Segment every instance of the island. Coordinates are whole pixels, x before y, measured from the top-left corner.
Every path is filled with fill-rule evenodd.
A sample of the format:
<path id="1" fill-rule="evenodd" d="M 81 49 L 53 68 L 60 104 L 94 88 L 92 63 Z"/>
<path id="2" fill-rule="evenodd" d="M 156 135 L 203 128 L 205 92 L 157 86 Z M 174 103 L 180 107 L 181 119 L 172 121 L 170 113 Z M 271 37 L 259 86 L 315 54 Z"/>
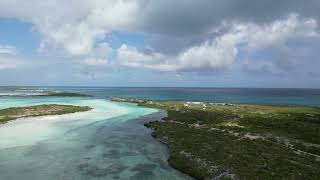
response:
<path id="1" fill-rule="evenodd" d="M 25 107 L 18 107 L 3 109 L 0 110 L 0 123 L 5 123 L 9 121 L 21 118 L 52 115 L 59 115 L 72 113 L 88 111 L 92 109 L 92 108 L 85 106 L 62 105 L 58 104 L 47 104 L 45 105 L 40 105 Z"/>
<path id="2" fill-rule="evenodd" d="M 0 97 L 93 97 L 90 95 L 77 93 L 65 92 L 51 92 L 45 91 L 47 92 L 30 93 L 7 93 L 9 94 L 3 93 L 5 94 L 0 94 Z"/>
<path id="3" fill-rule="evenodd" d="M 223 103 L 185 102 L 161 101 L 150 101 L 133 99 L 113 98 L 114 101 L 135 103 L 141 106 L 146 107 L 163 109 L 167 111 L 167 117 L 161 120 L 153 121 L 146 123 L 145 126 L 154 130 L 152 136 L 168 146 L 170 155 L 168 161 L 171 166 L 197 179 L 318 179 L 320 172 L 320 108 L 316 107 L 285 106 L 267 105 L 247 105 Z"/>
<path id="4" fill-rule="evenodd" d="M 54 97 L 93 97 L 90 95 L 77 93 L 65 92 L 48 92 L 38 95 L 35 96 L 47 96 L 51 97 L 49 96 Z"/>

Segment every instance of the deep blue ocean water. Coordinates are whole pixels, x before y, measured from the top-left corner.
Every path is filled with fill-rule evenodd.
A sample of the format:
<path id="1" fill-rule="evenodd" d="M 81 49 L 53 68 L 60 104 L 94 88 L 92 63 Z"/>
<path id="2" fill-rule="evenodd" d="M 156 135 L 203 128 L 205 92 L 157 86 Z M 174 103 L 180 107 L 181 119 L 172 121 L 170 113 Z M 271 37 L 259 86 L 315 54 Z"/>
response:
<path id="1" fill-rule="evenodd" d="M 92 95 L 97 97 L 104 98 L 116 97 L 133 98 L 152 100 L 164 100 L 187 101 L 199 101 L 212 102 L 233 103 L 256 104 L 270 104 L 293 105 L 297 105 L 320 106 L 320 89 L 285 89 L 251 88 L 172 88 L 156 87 L 148 88 L 104 87 L 46 87 L 50 90 L 66 91 L 83 93 Z"/>
<path id="2" fill-rule="evenodd" d="M 122 179 L 126 180 L 137 179 L 152 179 L 188 180 L 192 178 L 170 167 L 167 161 L 169 156 L 167 147 L 159 142 L 151 136 L 151 130 L 142 125 L 146 122 L 160 119 L 166 116 L 166 112 L 155 109 L 143 108 L 132 104 L 109 101 L 110 97 L 119 97 L 160 100 L 199 101 L 259 104 L 275 104 L 298 105 L 320 106 L 320 90 L 312 89 L 250 89 L 228 88 L 117 88 L 95 87 L 33 87 L 31 88 L 0 88 L 0 109 L 45 104 L 67 104 L 92 107 L 92 111 L 64 115 L 27 118 L 21 119 L 0 125 L 0 180 L 18 180 L 22 179 L 43 180 L 54 180 L 58 179 L 69 180 L 91 180 Z M 46 91 L 75 92 L 92 95 L 94 97 L 41 97 L 29 95 L 38 95 Z"/>

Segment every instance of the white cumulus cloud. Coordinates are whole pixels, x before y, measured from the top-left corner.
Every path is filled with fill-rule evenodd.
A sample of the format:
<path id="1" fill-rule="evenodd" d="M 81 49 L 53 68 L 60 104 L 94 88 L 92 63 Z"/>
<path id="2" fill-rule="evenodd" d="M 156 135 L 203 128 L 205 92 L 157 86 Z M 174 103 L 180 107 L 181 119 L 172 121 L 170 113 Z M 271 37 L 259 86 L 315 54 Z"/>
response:
<path id="1" fill-rule="evenodd" d="M 0 16 L 7 17 L 13 17 L 33 24 L 36 30 L 40 32 L 43 36 L 43 40 L 40 46 L 42 50 L 49 48 L 62 48 L 69 56 L 85 56 L 93 50 L 97 41 L 103 39 L 109 32 L 116 30 L 120 30 L 129 26 L 135 19 L 135 14 L 138 10 L 138 2 L 135 0 L 81 0 L 56 0 L 52 1 L 36 0 L 24 1 L 26 0 L 2 0 L 0 3 Z"/>
<path id="2" fill-rule="evenodd" d="M 117 51 L 119 63 L 126 66 L 133 67 L 140 67 L 163 71 L 216 71 L 232 66 L 241 52 L 249 58 L 256 53 L 267 48 L 272 48 L 280 46 L 286 46 L 287 41 L 292 38 L 303 37 L 308 37 L 319 36 L 318 31 L 318 23 L 313 19 L 305 19 L 293 14 L 281 20 L 277 20 L 269 24 L 258 25 L 251 23 L 242 23 L 236 22 L 224 24 L 224 26 L 228 26 L 228 31 L 219 36 L 217 36 L 200 44 L 188 48 L 174 56 L 171 56 L 155 52 L 143 52 L 134 47 L 130 47 L 124 44 Z M 268 62 L 264 65 L 271 67 L 276 66 L 273 62 Z M 251 63 L 248 58 L 245 64 L 250 64 Z"/>
<path id="3" fill-rule="evenodd" d="M 16 47 L 7 45 L 0 45 L 0 55 L 3 54 L 9 54 L 13 55 L 17 54 L 17 52 Z"/>
<path id="4" fill-rule="evenodd" d="M 9 69 L 13 69 L 18 67 L 22 65 L 23 63 L 20 57 L 18 56 L 17 55 L 17 51 L 15 47 L 13 46 L 4 45 L 0 45 L 0 70 Z"/>

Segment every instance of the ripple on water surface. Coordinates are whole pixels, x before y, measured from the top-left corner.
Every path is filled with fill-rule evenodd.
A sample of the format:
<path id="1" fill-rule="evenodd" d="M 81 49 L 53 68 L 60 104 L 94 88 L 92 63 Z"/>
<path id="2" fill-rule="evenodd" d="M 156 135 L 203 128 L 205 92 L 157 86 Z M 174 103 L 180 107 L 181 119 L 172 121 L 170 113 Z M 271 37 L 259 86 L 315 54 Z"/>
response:
<path id="1" fill-rule="evenodd" d="M 31 179 L 35 180 L 52 179 L 159 179 L 189 179 L 188 177 L 169 167 L 167 163 L 168 153 L 166 148 L 150 136 L 150 130 L 144 127 L 142 123 L 150 119 L 161 118 L 164 114 L 153 109 L 142 108 L 132 105 L 112 102 L 105 100 L 101 100 L 74 98 L 49 98 L 48 103 L 64 103 L 76 105 L 86 105 L 94 108 L 92 111 L 58 116 L 54 116 L 31 118 L 11 122 L 0 127 L 0 175 L 0 179 Z M 43 98 L 33 98 L 23 99 L 22 103 L 19 98 L 6 98 L 5 101 L 10 101 L 11 105 L 17 104 L 18 106 L 33 105 L 41 103 L 46 103 Z M 0 100 L 0 105 L 4 106 L 4 100 Z"/>

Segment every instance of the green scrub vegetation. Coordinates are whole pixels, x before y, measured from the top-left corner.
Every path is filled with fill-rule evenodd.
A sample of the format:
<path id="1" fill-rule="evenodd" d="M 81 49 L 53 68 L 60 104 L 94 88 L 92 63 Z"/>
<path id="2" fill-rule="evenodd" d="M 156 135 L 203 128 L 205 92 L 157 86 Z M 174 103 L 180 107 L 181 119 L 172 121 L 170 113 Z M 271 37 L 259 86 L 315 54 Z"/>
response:
<path id="1" fill-rule="evenodd" d="M 168 115 L 165 119 L 144 124 L 155 131 L 151 134 L 160 141 L 168 145 L 170 152 L 169 162 L 171 166 L 181 171 L 198 179 L 210 179 L 214 178 L 229 179 L 318 179 L 320 172 L 320 108 L 310 107 L 282 106 L 244 105 L 230 104 L 200 103 L 142 101 L 128 100 L 141 106 L 165 109 Z"/>
<path id="2" fill-rule="evenodd" d="M 82 107 L 80 106 L 66 105 L 50 104 L 48 105 L 41 105 L 25 107 L 17 107 L 4 109 L 0 110 L 0 123 L 5 123 L 11 120 L 14 120 L 20 118 L 33 117 L 37 116 L 56 115 L 66 114 L 70 113 L 81 112 L 87 111 L 92 109 L 89 107 Z"/>

